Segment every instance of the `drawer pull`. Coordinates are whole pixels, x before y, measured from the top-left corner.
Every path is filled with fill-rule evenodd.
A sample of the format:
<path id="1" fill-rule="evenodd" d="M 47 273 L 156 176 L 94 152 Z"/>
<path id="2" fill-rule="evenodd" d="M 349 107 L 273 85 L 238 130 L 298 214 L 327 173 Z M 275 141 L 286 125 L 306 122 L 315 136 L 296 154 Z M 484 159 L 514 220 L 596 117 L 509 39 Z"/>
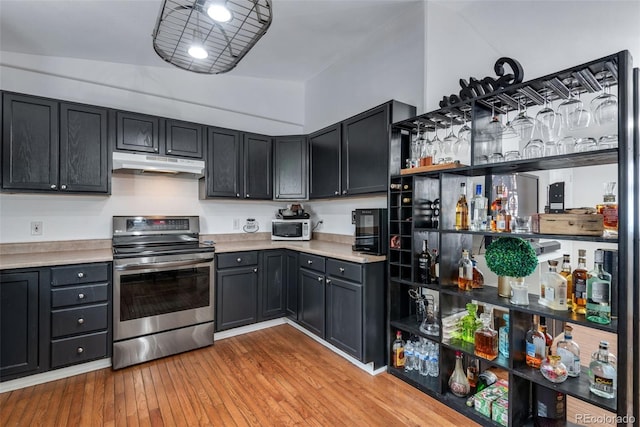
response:
<path id="1" fill-rule="evenodd" d="M 239 263 L 242 262 L 242 258 L 239 257 L 235 260 Z"/>
<path id="2" fill-rule="evenodd" d="M 313 261 L 311 260 L 307 260 L 307 262 L 309 265 L 313 264 Z"/>
<path id="3" fill-rule="evenodd" d="M 77 275 L 78 278 L 84 278 L 85 276 L 86 275 L 82 272 L 78 272 Z"/>
<path id="4" fill-rule="evenodd" d="M 253 270 L 254 273 L 257 273 L 258 271 L 257 267 L 256 269 L 255 267 Z"/>
<path id="5" fill-rule="evenodd" d="M 343 273 L 345 272 L 345 269 L 342 267 L 340 267 L 339 270 L 342 274 Z"/>
<path id="6" fill-rule="evenodd" d="M 85 295 L 83 293 L 79 293 L 78 295 L 78 299 L 80 299 L 81 300 L 85 298 Z"/>
<path id="7" fill-rule="evenodd" d="M 78 354 L 82 354 L 84 351 L 83 347 L 78 347 L 76 351 L 77 353 Z"/>
<path id="8" fill-rule="evenodd" d="M 57 187 L 57 185 L 55 184 L 51 184 L 50 187 L 52 189 L 56 189 Z"/>
<path id="9" fill-rule="evenodd" d="M 323 281 L 324 280 L 323 277 L 318 277 L 318 281 Z"/>
<path id="10" fill-rule="evenodd" d="M 331 280 L 330 279 L 326 279 L 326 283 L 329 284 L 331 283 Z"/>
<path id="11" fill-rule="evenodd" d="M 84 319 L 82 318 L 78 318 L 77 322 L 80 326 L 81 325 L 84 323 Z"/>

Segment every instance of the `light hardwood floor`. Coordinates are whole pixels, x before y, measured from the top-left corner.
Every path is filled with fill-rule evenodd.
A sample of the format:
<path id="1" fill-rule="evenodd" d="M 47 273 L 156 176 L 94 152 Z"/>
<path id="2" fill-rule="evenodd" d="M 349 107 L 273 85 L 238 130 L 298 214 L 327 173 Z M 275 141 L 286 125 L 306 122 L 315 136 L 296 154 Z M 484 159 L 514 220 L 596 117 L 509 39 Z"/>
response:
<path id="1" fill-rule="evenodd" d="M 471 426 L 475 423 L 387 373 L 371 376 L 289 325 L 282 325 L 215 342 L 213 346 L 153 361 L 116 371 L 105 369 L 14 391 L 0 394 L 0 423 L 3 427 L 16 426 L 241 426 L 247 425 L 272 426 L 302 425 L 321 426 Z"/>

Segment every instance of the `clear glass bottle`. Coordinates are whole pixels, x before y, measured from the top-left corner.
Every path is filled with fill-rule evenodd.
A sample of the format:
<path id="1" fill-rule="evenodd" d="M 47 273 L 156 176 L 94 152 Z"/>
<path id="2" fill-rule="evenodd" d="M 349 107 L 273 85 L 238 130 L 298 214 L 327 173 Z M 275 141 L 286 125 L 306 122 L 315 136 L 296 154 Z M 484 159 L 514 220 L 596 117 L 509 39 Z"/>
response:
<path id="1" fill-rule="evenodd" d="M 407 372 L 411 371 L 415 369 L 415 356 L 414 343 L 409 339 L 406 343 L 404 350 L 405 363 L 404 366 L 404 371 Z"/>
<path id="2" fill-rule="evenodd" d="M 611 302 L 610 298 L 611 292 L 611 281 L 612 277 L 610 273 L 606 272 L 603 267 L 604 257 L 604 251 L 599 249 L 595 251 L 594 260 L 594 269 L 587 273 L 587 292 L 586 315 L 587 320 L 595 323 L 604 324 L 609 324 L 611 321 Z"/>
<path id="3" fill-rule="evenodd" d="M 491 313 L 481 313 L 480 320 L 483 326 L 475 331 L 475 347 L 474 354 L 480 357 L 482 357 L 488 360 L 494 360 L 498 355 L 498 332 L 491 327 Z"/>
<path id="4" fill-rule="evenodd" d="M 455 230 L 469 230 L 469 208 L 467 203 L 466 194 L 466 185 L 464 182 L 460 184 L 460 193 L 459 198 L 456 204 L 455 213 Z"/>
<path id="5" fill-rule="evenodd" d="M 549 270 L 541 275 L 541 290 L 540 297 L 538 301 L 540 304 L 550 308 L 553 310 L 559 310 L 566 311 L 567 309 L 566 297 L 567 293 L 567 281 L 562 275 L 557 272 L 557 268 L 558 262 L 554 260 L 548 260 Z"/>
<path id="6" fill-rule="evenodd" d="M 563 259 L 562 268 L 560 273 L 567 281 L 567 309 L 569 310 L 573 308 L 572 302 L 572 298 L 574 290 L 573 286 L 573 282 L 572 271 L 570 261 L 570 254 L 563 254 Z"/>
<path id="7" fill-rule="evenodd" d="M 468 250 L 464 249 L 462 252 L 462 256 L 458 264 L 458 289 L 466 291 L 472 290 L 473 278 L 473 264 L 470 259 Z"/>
<path id="8" fill-rule="evenodd" d="M 615 356 L 609 352 L 608 341 L 601 341 L 599 345 L 599 349 L 592 354 L 591 361 L 589 368 L 589 373 L 590 391 L 599 396 L 605 398 L 614 398 L 616 394 L 617 382 L 617 360 Z"/>
<path id="9" fill-rule="evenodd" d="M 400 368 L 398 369 L 404 368 L 405 361 L 404 348 L 405 345 L 402 339 L 402 332 L 398 330 L 396 334 L 396 338 L 392 345 L 392 364 L 394 368 Z"/>
<path id="10" fill-rule="evenodd" d="M 596 205 L 596 209 L 597 213 L 603 215 L 604 234 L 608 237 L 617 237 L 618 233 L 618 205 L 616 202 L 616 193 L 615 195 L 616 182 L 608 182 L 604 184 L 604 188 L 603 203 Z"/>
<path id="11" fill-rule="evenodd" d="M 540 370 L 542 374 L 545 378 L 553 383 L 560 383 L 565 381 L 568 377 L 568 373 L 567 368 L 562 362 L 560 356 L 554 355 L 550 355 L 541 363 Z"/>
<path id="12" fill-rule="evenodd" d="M 503 198 L 504 187 L 502 185 L 498 185 L 495 190 L 496 192 L 496 197 L 492 202 L 490 208 L 491 208 L 491 212 L 490 231 L 497 231 L 497 220 L 500 210 L 502 210 Z"/>
<path id="13" fill-rule="evenodd" d="M 508 209 L 508 202 L 506 196 L 506 186 L 501 186 L 502 192 L 499 196 L 501 199 L 500 206 L 497 212 L 496 221 L 496 232 L 510 232 L 511 230 L 510 226 L 511 222 L 511 216 Z"/>
<path id="14" fill-rule="evenodd" d="M 460 397 L 464 397 L 468 395 L 470 391 L 470 385 L 463 369 L 462 364 L 462 360 L 463 356 L 461 351 L 456 351 L 456 359 L 455 368 L 452 374 L 449 379 L 448 384 L 451 391 L 454 395 Z"/>
<path id="15" fill-rule="evenodd" d="M 569 377 L 579 377 L 581 369 L 580 360 L 580 350 L 579 346 L 572 338 L 572 332 L 573 328 L 569 325 L 565 325 L 564 334 L 564 338 L 557 343 L 556 354 L 561 357 L 562 363 L 566 366 Z"/>
<path id="16" fill-rule="evenodd" d="M 527 332 L 525 337 L 526 345 L 525 343 L 526 351 L 526 364 L 531 367 L 535 368 L 539 368 L 543 359 L 545 356 L 545 346 L 546 342 L 544 334 L 539 329 L 534 317 L 530 328 Z"/>
<path id="17" fill-rule="evenodd" d="M 475 333 L 476 329 L 480 326 L 477 316 L 477 305 L 473 303 L 466 303 L 467 314 L 460 319 L 461 329 L 461 336 L 462 340 L 471 343 L 475 343 Z"/>
<path id="18" fill-rule="evenodd" d="M 503 316 L 503 320 L 505 321 L 505 325 L 499 328 L 499 353 L 505 358 L 509 358 L 509 314 L 504 313 Z"/>
<path id="19" fill-rule="evenodd" d="M 579 255 L 578 260 L 578 265 L 572 273 L 574 292 L 572 296 L 572 311 L 579 314 L 586 314 L 587 283 L 586 254 L 586 250 L 580 249 L 578 252 Z"/>
<path id="20" fill-rule="evenodd" d="M 473 266 L 472 281 L 472 289 L 482 289 L 484 286 L 484 275 L 480 270 L 477 265 L 477 262 L 473 256 L 472 255 L 471 260 Z"/>
<path id="21" fill-rule="evenodd" d="M 473 358 L 468 361 L 466 372 L 468 382 L 469 380 L 471 394 L 475 392 L 477 388 L 480 371 L 479 373 L 480 366 L 479 368 L 479 359 Z"/>
<path id="22" fill-rule="evenodd" d="M 425 239 L 422 244 L 422 251 L 418 255 L 417 259 L 418 263 L 418 279 L 420 283 L 425 284 L 430 284 L 432 281 L 431 271 L 432 257 L 430 252 L 428 248 L 428 241 Z"/>
<path id="23" fill-rule="evenodd" d="M 470 205 L 471 218 L 470 225 L 471 230 L 476 231 L 483 231 L 487 229 L 487 219 L 488 199 L 482 194 L 482 185 L 477 183 L 475 190 L 475 195 L 472 199 Z"/>

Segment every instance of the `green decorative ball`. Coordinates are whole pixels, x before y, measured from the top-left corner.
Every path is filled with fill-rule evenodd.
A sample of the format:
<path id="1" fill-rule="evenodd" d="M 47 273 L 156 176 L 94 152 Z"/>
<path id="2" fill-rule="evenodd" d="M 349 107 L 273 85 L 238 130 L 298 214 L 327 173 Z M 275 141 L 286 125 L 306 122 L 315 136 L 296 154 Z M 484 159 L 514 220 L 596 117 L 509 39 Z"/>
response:
<path id="1" fill-rule="evenodd" d="M 535 251 L 529 242 L 521 238 L 515 237 L 501 237 L 492 241 L 487 247 L 485 255 L 486 262 L 489 269 L 498 276 L 521 277 L 525 277 L 533 273 L 538 264 L 537 257 Z"/>

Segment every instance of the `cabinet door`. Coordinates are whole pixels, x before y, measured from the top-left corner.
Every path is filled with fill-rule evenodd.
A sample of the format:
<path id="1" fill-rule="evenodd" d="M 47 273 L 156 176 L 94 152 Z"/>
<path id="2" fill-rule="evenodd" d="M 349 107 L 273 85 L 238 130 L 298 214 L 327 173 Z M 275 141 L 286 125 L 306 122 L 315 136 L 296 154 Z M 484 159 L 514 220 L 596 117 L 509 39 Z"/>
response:
<path id="1" fill-rule="evenodd" d="M 216 330 L 220 331 L 257 322 L 257 302 L 258 280 L 258 270 L 257 266 L 250 266 L 241 268 L 218 270 L 216 277 Z"/>
<path id="2" fill-rule="evenodd" d="M 252 134 L 243 134 L 244 144 L 244 154 L 244 197 L 252 199 L 272 199 L 272 142 L 270 137 Z"/>
<path id="3" fill-rule="evenodd" d="M 60 175 L 59 186 L 61 190 L 84 192 L 108 193 L 109 189 L 107 125 L 107 110 L 95 107 L 62 103 L 60 107 Z"/>
<path id="4" fill-rule="evenodd" d="M 160 153 L 160 118 L 154 116 L 118 111 L 116 114 L 116 149 L 121 150 L 134 151 L 150 153 Z"/>
<path id="5" fill-rule="evenodd" d="M 285 312 L 285 288 L 287 271 L 286 266 L 287 259 L 285 255 L 285 251 L 264 251 L 263 254 L 261 273 L 261 291 L 259 307 L 260 313 L 260 320 L 265 320 L 284 316 Z"/>
<path id="6" fill-rule="evenodd" d="M 309 197 L 312 199 L 336 196 L 340 194 L 340 157 L 341 135 L 341 127 L 339 123 L 311 134 L 308 136 L 310 153 L 309 160 L 310 164 Z"/>
<path id="7" fill-rule="evenodd" d="M 174 120 L 167 119 L 165 123 L 165 132 L 166 154 L 172 156 L 188 157 L 202 159 L 203 157 L 202 145 L 203 133 L 203 127 L 198 124 Z"/>
<path id="8" fill-rule="evenodd" d="M 299 323 L 313 333 L 324 339 L 325 337 L 325 276 L 306 269 L 300 269 L 299 278 L 299 304 L 298 319 Z"/>
<path id="9" fill-rule="evenodd" d="M 285 275 L 286 281 L 286 315 L 294 320 L 298 320 L 298 256 L 297 252 L 291 251 L 286 251 L 286 267 L 287 271 Z"/>
<path id="10" fill-rule="evenodd" d="M 34 97 L 10 94 L 3 94 L 3 113 L 2 122 L 3 126 L 2 143 L 3 189 L 42 190 L 57 190 L 58 185 L 59 145 L 58 112 L 58 103 L 52 100 Z"/>
<path id="11" fill-rule="evenodd" d="M 362 323 L 363 314 L 362 309 L 362 285 L 329 276 L 327 280 L 327 324 L 326 339 L 332 344 L 354 357 L 360 360 L 362 359 L 363 326 Z"/>
<path id="12" fill-rule="evenodd" d="M 206 168 L 207 194 L 208 197 L 229 197 L 240 198 L 242 189 L 242 175 L 241 146 L 242 142 L 239 132 L 231 130 L 219 128 L 209 128 L 208 135 L 208 144 Z"/>
<path id="13" fill-rule="evenodd" d="M 276 137 L 274 143 L 274 198 L 281 200 L 303 200 L 308 198 L 308 146 L 306 136 L 291 136 L 289 137 Z"/>
<path id="14" fill-rule="evenodd" d="M 40 342 L 41 330 L 39 320 L 41 306 L 40 293 L 39 272 L 23 272 L 19 273 L 0 273 L 0 379 L 10 379 L 34 373 L 44 369 L 46 360 L 40 357 L 39 346 L 47 346 L 46 337 Z M 43 321 L 48 322 L 46 314 Z"/>
<path id="15" fill-rule="evenodd" d="M 389 114 L 389 106 L 385 104 L 349 119 L 343 122 L 342 157 L 342 194 L 358 194 L 387 191 L 388 164 L 390 131 Z"/>

